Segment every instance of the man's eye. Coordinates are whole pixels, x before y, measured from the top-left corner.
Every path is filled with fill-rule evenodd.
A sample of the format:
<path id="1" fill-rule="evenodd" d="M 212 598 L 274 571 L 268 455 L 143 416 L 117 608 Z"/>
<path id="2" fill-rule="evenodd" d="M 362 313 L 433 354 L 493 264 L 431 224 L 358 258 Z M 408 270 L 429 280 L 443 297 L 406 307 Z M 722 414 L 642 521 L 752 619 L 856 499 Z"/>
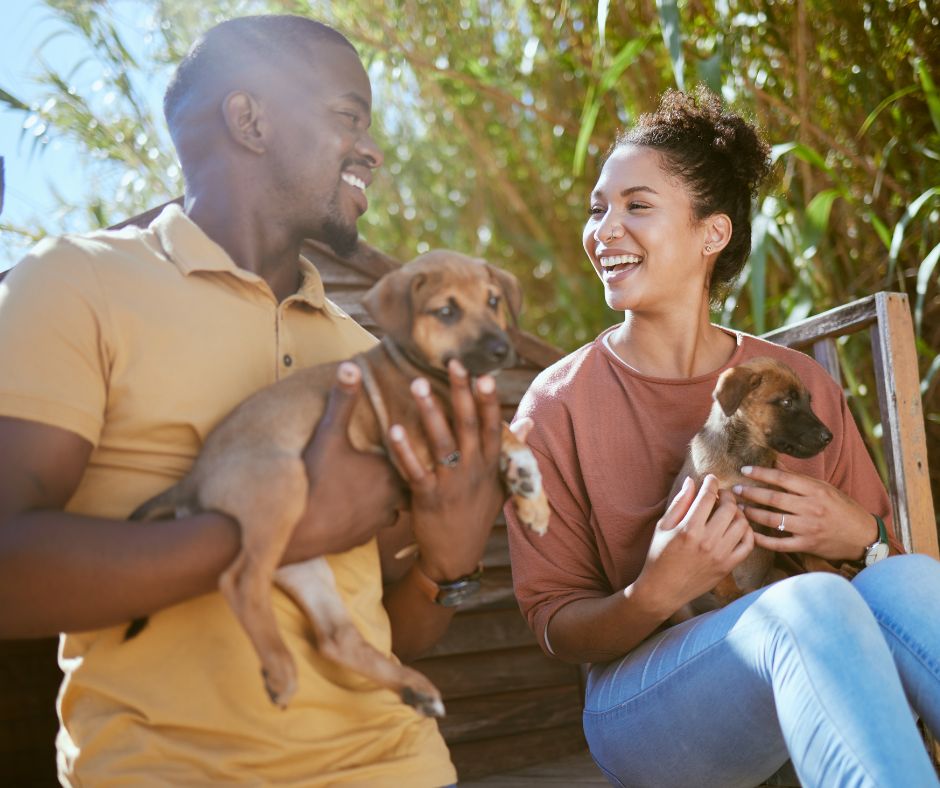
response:
<path id="1" fill-rule="evenodd" d="M 356 112 L 339 111 L 338 113 L 345 121 L 349 125 L 355 127 L 359 125 L 359 116 Z"/>

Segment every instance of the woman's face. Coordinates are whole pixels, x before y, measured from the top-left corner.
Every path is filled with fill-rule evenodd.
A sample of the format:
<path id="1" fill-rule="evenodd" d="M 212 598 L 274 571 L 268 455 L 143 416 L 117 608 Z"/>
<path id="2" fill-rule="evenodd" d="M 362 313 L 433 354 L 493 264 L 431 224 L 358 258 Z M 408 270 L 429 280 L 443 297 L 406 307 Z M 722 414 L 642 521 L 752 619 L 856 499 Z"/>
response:
<path id="1" fill-rule="evenodd" d="M 627 144 L 617 149 L 605 163 L 590 199 L 590 214 L 583 233 L 584 248 L 604 286 L 607 304 L 616 311 L 665 311 L 678 303 L 685 303 L 685 293 L 700 299 L 706 287 L 707 269 L 703 251 L 705 243 L 705 223 L 695 220 L 687 191 L 679 178 L 668 176 L 661 167 L 661 156 L 655 149 Z"/>

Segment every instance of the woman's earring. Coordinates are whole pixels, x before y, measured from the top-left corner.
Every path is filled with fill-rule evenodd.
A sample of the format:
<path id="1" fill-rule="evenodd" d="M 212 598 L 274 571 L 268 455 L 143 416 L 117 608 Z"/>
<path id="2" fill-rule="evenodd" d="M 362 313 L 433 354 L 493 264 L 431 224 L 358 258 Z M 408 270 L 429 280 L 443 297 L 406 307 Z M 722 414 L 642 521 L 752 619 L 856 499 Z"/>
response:
<path id="1" fill-rule="evenodd" d="M 707 253 L 705 254 L 711 253 L 712 249 L 711 245 L 707 244 L 706 246 L 705 244 L 704 251 Z"/>

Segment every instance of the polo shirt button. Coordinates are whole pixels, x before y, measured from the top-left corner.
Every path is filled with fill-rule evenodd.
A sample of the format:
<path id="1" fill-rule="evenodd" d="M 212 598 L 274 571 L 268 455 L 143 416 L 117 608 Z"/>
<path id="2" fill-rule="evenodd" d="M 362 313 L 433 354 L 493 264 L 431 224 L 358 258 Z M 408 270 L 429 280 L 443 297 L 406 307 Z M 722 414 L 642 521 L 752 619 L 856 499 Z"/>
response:
<path id="1" fill-rule="evenodd" d="M 292 358 L 289 354 L 285 354 L 283 358 L 283 363 L 285 367 L 289 367 L 291 366 L 293 362 Z"/>

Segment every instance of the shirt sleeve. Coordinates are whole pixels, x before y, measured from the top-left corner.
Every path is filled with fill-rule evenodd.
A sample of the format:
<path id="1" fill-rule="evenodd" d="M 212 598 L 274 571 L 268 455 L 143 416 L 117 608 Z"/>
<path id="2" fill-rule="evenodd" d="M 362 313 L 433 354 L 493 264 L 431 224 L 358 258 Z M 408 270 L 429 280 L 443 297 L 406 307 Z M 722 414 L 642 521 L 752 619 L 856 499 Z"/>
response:
<path id="1" fill-rule="evenodd" d="M 515 594 L 523 614 L 544 652 L 554 655 L 546 639 L 547 627 L 553 615 L 564 606 L 579 599 L 604 597 L 612 593 L 603 571 L 589 515 L 580 502 L 586 500 L 585 493 L 576 494 L 581 482 L 578 472 L 577 452 L 572 439 L 569 420 L 562 406 L 555 402 L 547 407 L 539 407 L 537 390 L 530 389 L 520 406 L 517 418 L 528 415 L 535 423 L 527 441 L 536 457 L 551 510 L 548 531 L 542 536 L 530 532 L 518 522 L 510 501 L 505 509 Z"/>
<path id="2" fill-rule="evenodd" d="M 88 252 L 67 239 L 59 238 L 42 242 L 0 282 L 0 415 L 35 421 L 73 431 L 96 446 L 100 435 L 106 406 L 109 354 L 106 345 L 107 308 Z"/>

